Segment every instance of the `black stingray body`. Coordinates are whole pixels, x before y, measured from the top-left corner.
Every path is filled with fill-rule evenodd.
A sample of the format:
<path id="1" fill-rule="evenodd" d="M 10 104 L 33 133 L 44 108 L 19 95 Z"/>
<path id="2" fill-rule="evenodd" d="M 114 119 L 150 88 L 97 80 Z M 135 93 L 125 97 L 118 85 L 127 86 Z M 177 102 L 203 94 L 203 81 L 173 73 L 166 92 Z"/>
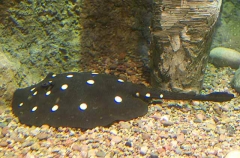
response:
<path id="1" fill-rule="evenodd" d="M 98 126 L 105 126 L 109 125 L 115 121 L 121 120 L 126 121 L 146 114 L 148 109 L 148 103 L 147 101 L 153 98 L 174 99 L 192 99 L 199 100 L 222 101 L 226 101 L 231 100 L 234 96 L 231 94 L 223 92 L 213 93 L 206 95 L 197 95 L 181 94 L 161 91 L 157 89 L 152 89 L 141 85 L 137 85 L 129 82 L 125 82 L 117 77 L 105 74 L 98 74 L 86 72 L 80 73 L 72 72 L 55 75 L 51 73 L 43 80 L 37 84 L 26 88 L 16 90 L 13 97 L 12 106 L 13 113 L 18 117 L 20 122 L 27 125 L 42 126 L 40 125 L 47 124 L 54 127 L 64 126 L 62 127 L 76 127 L 86 129 Z"/>

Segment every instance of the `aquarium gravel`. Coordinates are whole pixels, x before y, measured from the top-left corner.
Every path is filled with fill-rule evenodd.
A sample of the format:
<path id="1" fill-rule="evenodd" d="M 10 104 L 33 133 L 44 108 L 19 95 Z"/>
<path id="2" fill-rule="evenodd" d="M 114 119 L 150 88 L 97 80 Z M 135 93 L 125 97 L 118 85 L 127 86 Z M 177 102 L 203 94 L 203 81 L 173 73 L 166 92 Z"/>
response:
<path id="1" fill-rule="evenodd" d="M 148 115 L 126 122 L 121 121 L 108 127 L 98 127 L 90 130 L 82 131 L 79 129 L 58 127 L 60 128 L 53 128 L 46 125 L 39 127 L 30 127 L 23 125 L 18 122 L 17 118 L 13 116 L 10 106 L 5 109 L 1 108 L 0 113 L 0 158 L 7 158 L 15 157 L 22 158 L 35 158 L 68 157 L 72 158 L 103 157 L 107 158 L 128 157 L 148 157 L 152 158 L 163 157 L 222 157 L 233 150 L 240 150 L 239 146 L 240 142 L 240 128 L 239 124 L 240 118 L 239 109 L 239 102 L 237 98 L 229 102 L 217 103 L 213 102 L 189 101 L 178 101 L 164 100 L 162 104 L 150 105 Z M 215 91 L 225 91 L 233 93 L 237 96 L 233 89 L 230 88 L 230 81 L 235 71 L 230 68 L 216 68 L 211 65 L 208 65 L 202 93 L 207 93 Z"/>

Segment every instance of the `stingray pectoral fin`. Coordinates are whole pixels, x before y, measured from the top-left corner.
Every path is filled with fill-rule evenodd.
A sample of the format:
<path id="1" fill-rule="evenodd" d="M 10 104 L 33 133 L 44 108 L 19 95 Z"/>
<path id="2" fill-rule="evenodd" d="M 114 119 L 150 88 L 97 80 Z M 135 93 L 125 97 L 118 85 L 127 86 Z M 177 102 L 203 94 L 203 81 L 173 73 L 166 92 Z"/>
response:
<path id="1" fill-rule="evenodd" d="M 230 93 L 226 92 L 214 92 L 203 96 L 203 99 L 209 101 L 222 102 L 229 101 L 234 98 L 234 95 Z"/>

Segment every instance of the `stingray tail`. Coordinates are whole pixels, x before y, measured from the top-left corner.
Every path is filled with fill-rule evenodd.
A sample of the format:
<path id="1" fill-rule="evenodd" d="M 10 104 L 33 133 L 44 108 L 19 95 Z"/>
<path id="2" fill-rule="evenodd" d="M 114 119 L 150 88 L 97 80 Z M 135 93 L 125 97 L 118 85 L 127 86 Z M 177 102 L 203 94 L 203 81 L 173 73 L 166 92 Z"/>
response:
<path id="1" fill-rule="evenodd" d="M 234 98 L 234 95 L 230 93 L 226 92 L 214 92 L 206 95 L 202 95 L 204 96 L 202 97 L 201 96 L 200 94 L 200 100 L 202 98 L 202 101 L 203 100 L 209 101 L 222 102 L 229 101 Z"/>
<path id="2" fill-rule="evenodd" d="M 160 99 L 180 100 L 192 100 L 207 101 L 222 102 L 229 101 L 234 98 L 234 95 L 230 93 L 226 92 L 215 92 L 208 94 L 205 95 L 197 94 L 180 93 L 172 92 L 162 91 L 159 96 L 159 89 L 158 91 L 158 95 L 152 95 L 151 98 Z M 156 90 L 155 92 L 152 94 L 156 94 Z"/>

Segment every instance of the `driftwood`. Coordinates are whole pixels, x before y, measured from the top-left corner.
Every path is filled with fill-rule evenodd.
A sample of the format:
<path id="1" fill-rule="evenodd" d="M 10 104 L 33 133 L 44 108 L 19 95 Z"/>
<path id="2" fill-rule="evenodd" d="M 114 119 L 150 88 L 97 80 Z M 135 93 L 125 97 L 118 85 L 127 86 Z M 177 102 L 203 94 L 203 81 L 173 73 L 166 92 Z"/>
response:
<path id="1" fill-rule="evenodd" d="M 159 86 L 166 90 L 190 92 L 198 93 L 201 87 L 208 58 L 214 27 L 220 11 L 221 0 L 215 0 L 211 1 L 205 0 L 157 0 L 154 6 L 153 20 L 151 30 L 152 34 L 151 53 L 151 65 L 153 69 L 151 76 L 152 85 Z"/>

